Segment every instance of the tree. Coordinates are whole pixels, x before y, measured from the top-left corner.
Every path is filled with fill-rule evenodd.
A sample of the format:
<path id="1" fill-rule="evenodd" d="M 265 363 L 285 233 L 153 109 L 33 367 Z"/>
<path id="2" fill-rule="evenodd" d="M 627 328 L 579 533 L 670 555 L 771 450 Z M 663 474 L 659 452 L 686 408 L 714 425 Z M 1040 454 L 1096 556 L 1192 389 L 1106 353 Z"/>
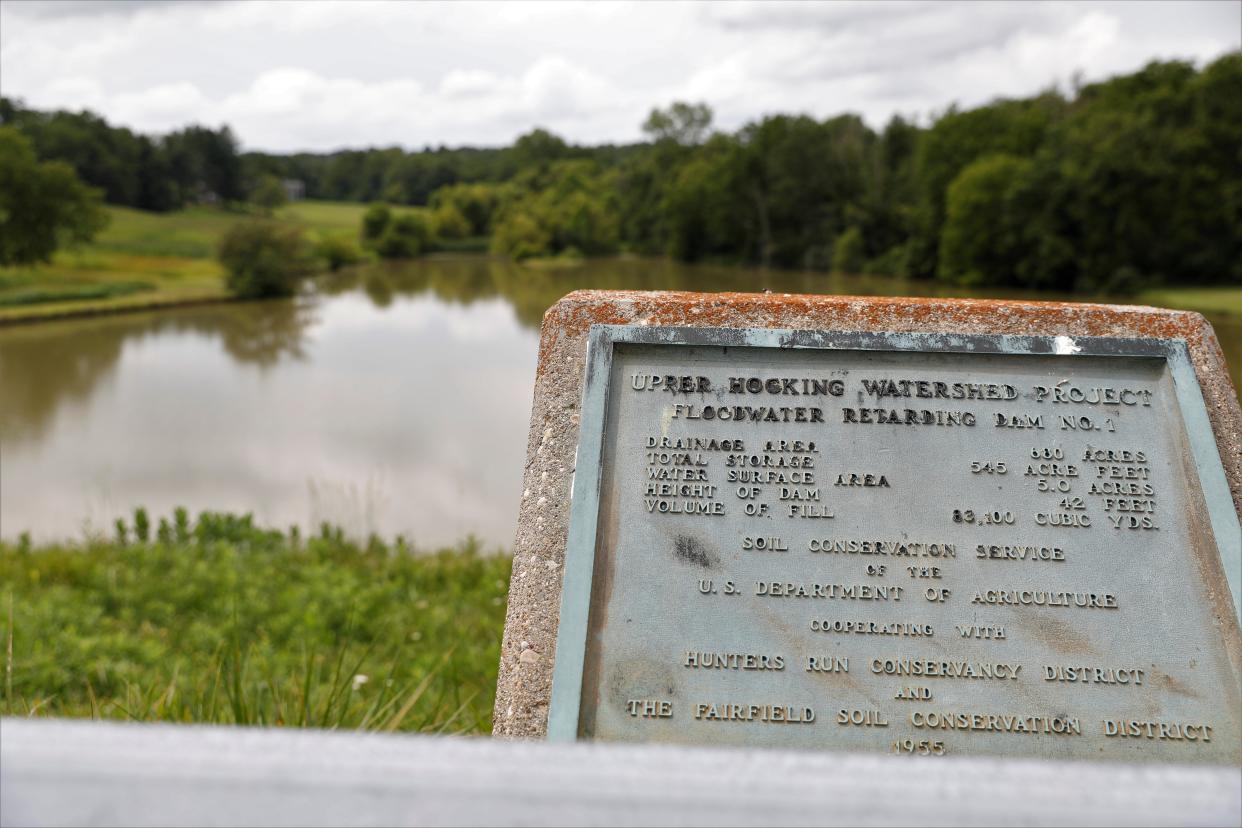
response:
<path id="1" fill-rule="evenodd" d="M 528 191 L 505 206 L 497 220 L 491 249 L 518 259 L 544 255 L 576 254 L 581 255 L 604 255 L 616 252 L 619 242 L 619 225 L 615 200 L 615 183 L 595 162 L 587 160 L 565 160 L 532 172 L 522 180 Z"/>
<path id="2" fill-rule="evenodd" d="M 749 209 L 749 247 L 739 251 L 748 259 L 764 266 L 827 268 L 830 263 L 831 241 L 851 223 L 849 214 L 863 196 L 868 157 L 874 150 L 875 136 L 857 116 L 847 115 L 819 122 L 808 116 L 770 116 L 743 128 L 739 134 L 739 148 L 734 164 L 739 196 Z"/>
<path id="3" fill-rule="evenodd" d="M 548 254 L 551 240 L 549 233 L 526 212 L 515 212 L 499 222 L 492 238 L 491 247 L 494 252 L 505 254 L 518 261 Z"/>
<path id="4" fill-rule="evenodd" d="M 879 135 L 878 140 L 866 153 L 862 193 L 857 201 L 847 206 L 847 219 L 860 230 L 869 273 L 888 275 L 906 275 L 908 243 L 913 227 L 914 206 L 917 199 L 917 179 L 914 173 L 914 159 L 920 135 L 919 127 L 895 115 Z"/>
<path id="5" fill-rule="evenodd" d="M 920 192 L 911 242 L 911 274 L 927 278 L 936 274 L 939 260 L 938 247 L 945 218 L 948 187 L 962 170 L 978 159 L 995 154 L 1005 154 L 1021 158 L 1032 157 L 1045 140 L 1050 129 L 1067 111 L 1067 102 L 1057 93 L 1047 93 L 1028 100 L 1003 100 L 975 109 L 962 112 L 951 109 L 937 120 L 920 138 L 915 164 Z"/>
<path id="6" fill-rule="evenodd" d="M 266 213 L 271 214 L 278 208 L 286 204 L 287 199 L 283 184 L 276 176 L 268 174 L 261 177 L 251 194 L 250 201 Z"/>
<path id="7" fill-rule="evenodd" d="M 1242 54 L 1226 55 L 1198 73 L 1189 62 L 1153 62 L 1138 72 L 1085 87 L 1069 116 L 1050 135 L 1037 158 L 1047 181 L 1044 209 L 1057 219 L 1048 230 L 1072 250 L 1072 263 L 1053 278 L 1041 278 L 1041 283 L 1058 282 L 1057 286 L 1086 291 L 1131 289 L 1173 280 L 1194 283 L 1242 281 L 1242 158 L 1237 151 L 1242 142 Z"/>
<path id="8" fill-rule="evenodd" d="M 197 126 L 191 126 L 167 136 L 165 142 L 174 177 L 179 186 L 182 203 L 201 201 L 218 201 L 226 204 L 241 201 L 244 195 L 242 165 L 235 138 L 228 126 L 215 130 Z"/>
<path id="9" fill-rule="evenodd" d="M 655 142 L 670 142 L 683 146 L 696 146 L 702 144 L 708 134 L 713 117 L 712 109 L 703 102 L 692 104 L 678 101 L 671 104 L 665 111 L 654 107 L 641 127 Z"/>
<path id="10" fill-rule="evenodd" d="M 1025 257 L 1020 226 L 1023 218 L 1015 209 L 1015 194 L 1020 183 L 1033 167 L 1031 160 L 999 154 L 980 159 L 966 167 L 949 186 L 946 201 L 946 215 L 940 245 L 939 277 L 962 284 L 975 285 L 1012 283 L 1011 275 L 1015 265 Z"/>
<path id="11" fill-rule="evenodd" d="M 738 258 L 749 255 L 755 244 L 755 229 L 748 220 L 751 215 L 741 176 L 740 148 L 736 139 L 725 135 L 715 135 L 671 176 L 660 203 L 662 222 L 667 232 L 667 252 L 683 261 Z"/>
<path id="12" fill-rule="evenodd" d="M 429 204 L 438 211 L 443 208 L 453 208 L 470 224 L 465 236 L 481 236 L 489 234 L 494 215 L 512 188 L 501 185 L 482 183 L 464 184 L 460 183 L 439 188 L 431 196 Z"/>
<path id="13" fill-rule="evenodd" d="M 49 261 L 58 246 L 89 241 L 108 223 L 108 217 L 101 206 L 101 192 L 82 184 L 70 166 L 62 162 L 38 162 L 29 140 L 11 127 L 0 127 L 0 265 L 27 264 Z"/>
<path id="14" fill-rule="evenodd" d="M 268 221 L 246 220 L 233 225 L 223 236 L 217 257 L 226 270 L 226 285 L 231 292 L 242 298 L 261 298 L 289 296 L 297 292 L 301 279 L 312 270 L 310 250 L 299 228 Z"/>
<path id="15" fill-rule="evenodd" d="M 39 160 L 60 160 L 70 164 L 85 183 L 103 190 L 105 202 L 158 211 L 173 210 L 190 200 L 213 196 L 225 201 L 241 200 L 241 159 L 229 129 L 212 130 L 192 126 L 163 138 L 135 134 L 126 128 L 111 126 L 102 118 L 89 112 L 41 112 L 25 109 L 18 101 L 0 98 L 0 117 L 6 125 L 14 126 L 29 137 Z"/>
<path id="16" fill-rule="evenodd" d="M 519 137 L 515 143 L 512 152 L 520 168 L 544 165 L 566 158 L 572 153 L 569 145 L 560 137 L 542 128 L 537 128 Z"/>

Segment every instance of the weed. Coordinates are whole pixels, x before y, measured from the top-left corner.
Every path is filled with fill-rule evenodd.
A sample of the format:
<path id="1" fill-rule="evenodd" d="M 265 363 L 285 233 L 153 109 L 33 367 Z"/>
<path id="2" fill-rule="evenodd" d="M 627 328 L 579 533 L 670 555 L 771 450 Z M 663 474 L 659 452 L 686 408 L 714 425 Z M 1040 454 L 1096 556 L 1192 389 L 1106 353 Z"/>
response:
<path id="1" fill-rule="evenodd" d="M 376 536 L 355 544 L 335 526 L 302 537 L 256 526 L 249 515 L 203 513 L 193 522 L 183 509 L 158 520 L 153 540 L 145 511 L 138 510 L 131 526 L 118 519 L 115 540 L 89 539 L 77 544 L 0 544 L 0 581 L 9 587 L 3 708 L 9 715 L 66 716 L 147 721 L 195 722 L 474 733 L 489 731 L 510 560 L 482 554 L 474 541 L 432 553 L 415 550 L 404 539 L 391 545 Z"/>

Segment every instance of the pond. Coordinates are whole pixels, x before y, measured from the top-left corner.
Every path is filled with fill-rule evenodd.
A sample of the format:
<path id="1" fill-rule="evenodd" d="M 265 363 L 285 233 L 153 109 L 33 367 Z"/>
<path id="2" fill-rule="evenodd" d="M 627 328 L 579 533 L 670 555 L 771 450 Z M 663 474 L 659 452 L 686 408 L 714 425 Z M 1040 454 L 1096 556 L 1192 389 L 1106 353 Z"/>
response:
<path id="1" fill-rule="evenodd" d="M 490 547 L 508 546 L 516 522 L 541 315 L 558 297 L 578 288 L 772 291 L 872 295 L 972 295 L 961 290 L 925 282 L 677 264 L 658 260 L 616 259 L 557 269 L 528 268 L 481 256 L 371 265 L 326 278 L 315 295 L 289 301 L 225 304 L 0 327 L 0 536 L 11 539 L 28 530 L 36 540 L 79 537 L 84 531 L 110 533 L 113 519 L 143 505 L 154 515 L 169 515 L 174 507 L 251 512 L 262 525 L 315 527 L 329 520 L 357 537 L 402 534 L 422 549 L 451 544 L 472 533 Z M 1242 367 L 1242 319 L 1212 318 L 1237 385 Z M 1019 293 L 987 292 L 973 295 L 1022 297 Z"/>

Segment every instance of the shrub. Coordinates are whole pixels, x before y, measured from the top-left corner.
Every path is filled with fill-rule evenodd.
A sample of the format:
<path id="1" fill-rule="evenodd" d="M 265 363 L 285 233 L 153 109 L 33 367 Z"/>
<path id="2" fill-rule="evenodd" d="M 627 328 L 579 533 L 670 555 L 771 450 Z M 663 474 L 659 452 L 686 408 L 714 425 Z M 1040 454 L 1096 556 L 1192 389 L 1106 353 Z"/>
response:
<path id="1" fill-rule="evenodd" d="M 287 203 L 287 197 L 282 183 L 278 177 L 269 174 L 261 177 L 251 193 L 250 202 L 269 215 L 276 209 Z"/>
<path id="2" fill-rule="evenodd" d="M 417 256 L 427 248 L 432 238 L 428 221 L 421 215 L 413 213 L 404 213 L 393 219 L 381 237 L 376 248 L 379 255 L 384 258 L 393 259 L 412 258 Z"/>
<path id="3" fill-rule="evenodd" d="M 226 270 L 226 285 L 231 292 L 241 298 L 257 298 L 287 296 L 295 293 L 302 277 L 310 271 L 310 258 L 306 243 L 300 229 L 264 221 L 246 221 L 234 225 L 226 232 L 221 242 L 218 254 L 219 260 Z"/>
<path id="4" fill-rule="evenodd" d="M 325 261 L 330 270 L 335 271 L 344 266 L 359 262 L 362 257 L 362 252 L 354 241 L 350 238 L 337 235 L 329 235 L 321 238 L 316 247 L 316 254 Z"/>
<path id="5" fill-rule="evenodd" d="M 471 224 L 458 208 L 450 203 L 436 208 L 433 217 L 435 236 L 442 239 L 460 239 L 471 235 L 472 228 Z"/>
<path id="6" fill-rule="evenodd" d="M 362 219 L 362 236 L 364 243 L 376 244 L 385 233 L 391 223 L 392 215 L 390 208 L 384 203 L 376 203 L 369 206 Z"/>
<path id="7" fill-rule="evenodd" d="M 492 238 L 491 247 L 493 252 L 506 254 L 518 261 L 534 257 L 545 256 L 550 253 L 551 237 L 537 222 L 524 212 L 513 211 L 508 214 L 497 224 Z"/>

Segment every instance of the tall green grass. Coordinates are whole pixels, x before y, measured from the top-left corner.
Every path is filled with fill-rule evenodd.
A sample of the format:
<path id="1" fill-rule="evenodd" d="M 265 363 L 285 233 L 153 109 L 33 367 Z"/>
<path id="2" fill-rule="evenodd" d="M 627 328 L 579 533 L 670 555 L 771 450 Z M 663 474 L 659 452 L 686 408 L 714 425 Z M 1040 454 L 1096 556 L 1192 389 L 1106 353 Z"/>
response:
<path id="1" fill-rule="evenodd" d="M 413 549 L 404 541 L 355 543 L 330 526 L 311 538 L 255 527 L 249 516 L 204 513 L 194 522 L 181 510 L 154 526 L 141 509 L 130 523 L 118 522 L 114 538 L 34 547 L 26 537 L 0 545 L 0 601 L 5 675 L 2 709 L 5 714 L 113 719 L 468 733 L 489 732 L 510 562 L 506 556 L 485 555 L 473 541 L 430 553 Z"/>

